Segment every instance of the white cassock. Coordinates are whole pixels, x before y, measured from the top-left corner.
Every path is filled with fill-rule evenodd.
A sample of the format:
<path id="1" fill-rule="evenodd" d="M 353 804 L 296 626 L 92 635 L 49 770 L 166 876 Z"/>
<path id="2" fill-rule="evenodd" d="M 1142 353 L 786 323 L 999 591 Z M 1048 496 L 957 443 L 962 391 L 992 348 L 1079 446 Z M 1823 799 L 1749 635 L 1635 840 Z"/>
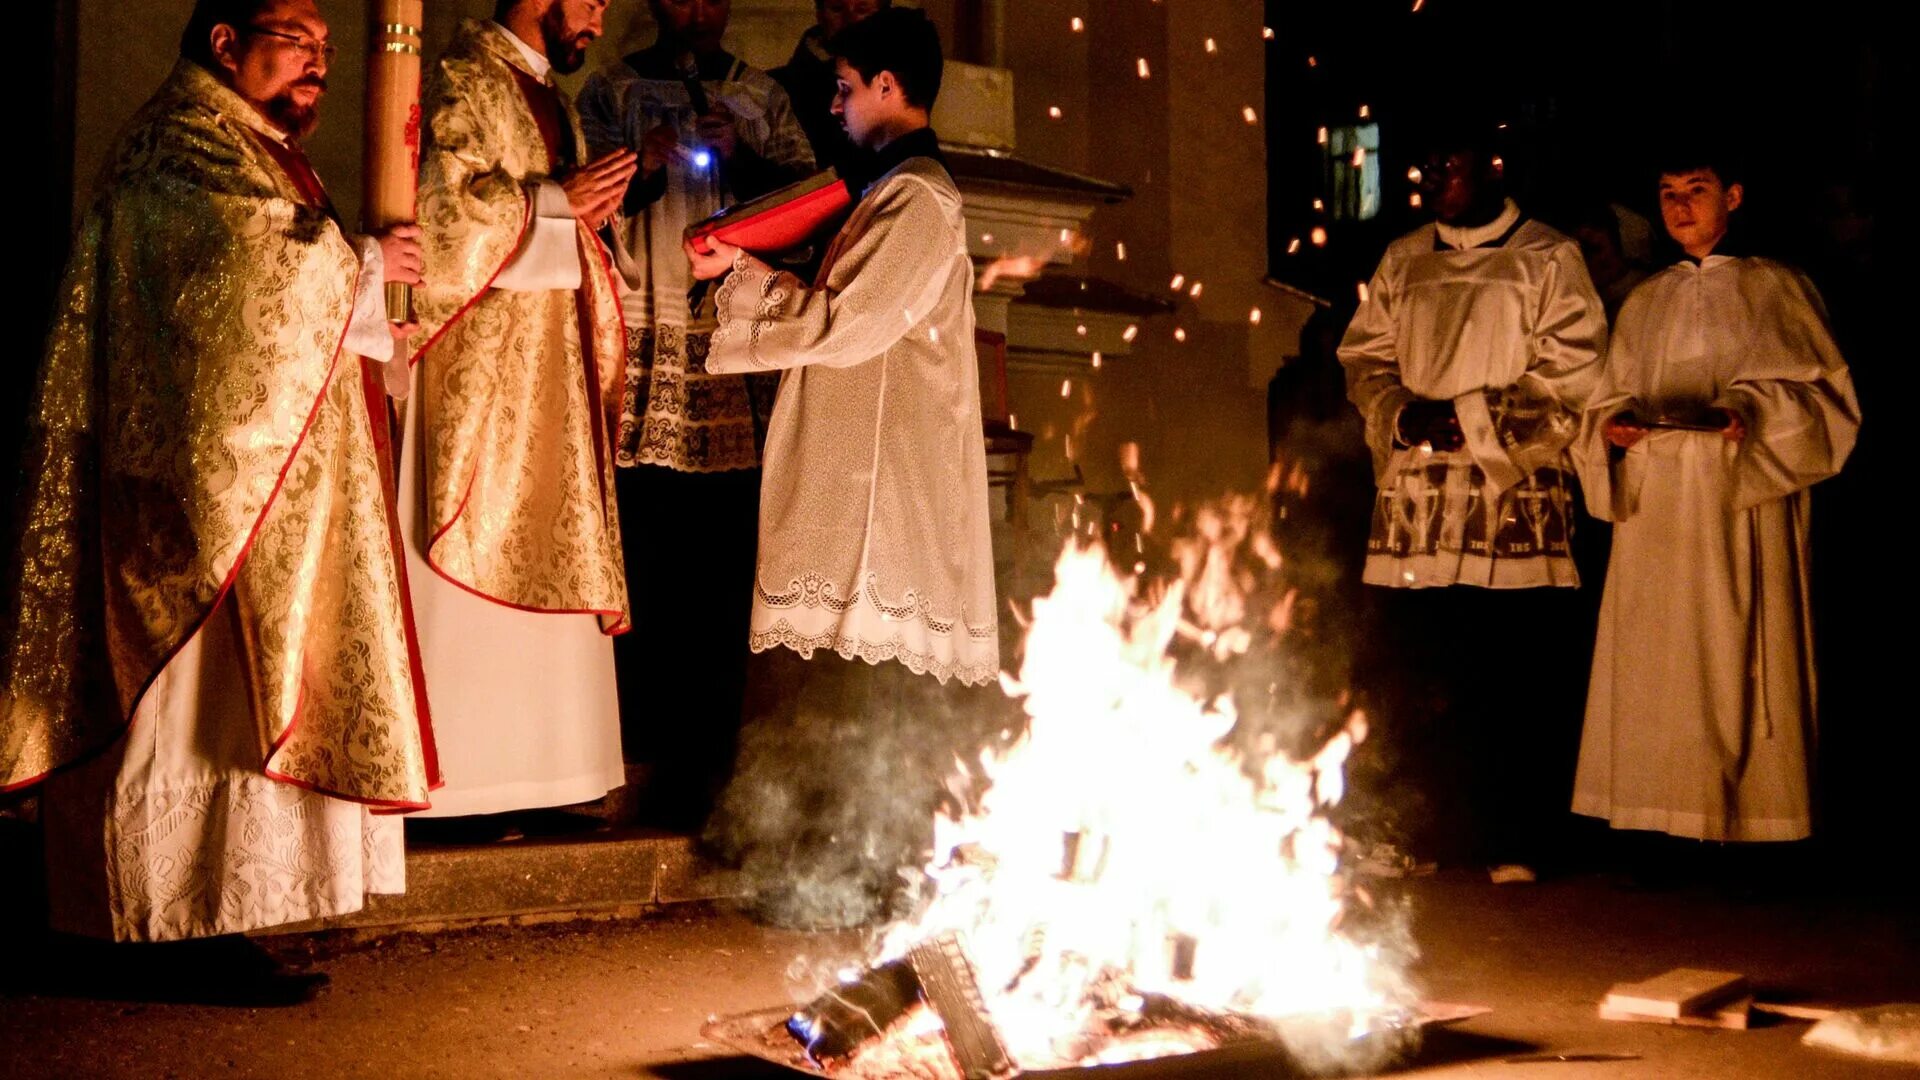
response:
<path id="1" fill-rule="evenodd" d="M 1809 587 L 1809 487 L 1840 470 L 1854 442 L 1861 417 L 1849 374 L 1829 331 L 1819 296 L 1802 275 L 1768 260 L 1712 255 L 1700 263 L 1683 262 L 1651 278 L 1629 298 L 1620 314 L 1601 387 L 1585 417 L 1577 448 L 1590 511 L 1615 523 L 1572 809 L 1622 828 L 1725 841 L 1784 841 L 1811 834 L 1809 769 L 1816 715 Z M 1629 409 L 1644 418 L 1687 417 L 1709 407 L 1727 408 L 1742 417 L 1747 436 L 1736 444 L 1711 431 L 1655 430 L 1624 454 L 1610 453 L 1601 429 L 1608 418 Z"/>
<path id="2" fill-rule="evenodd" d="M 261 736 L 253 712 L 235 604 L 224 602 L 166 663 L 140 699 L 125 735 L 94 758 L 47 778 L 43 799 L 50 923 L 55 930 L 122 941 L 164 941 L 237 933 L 360 911 L 367 895 L 405 892 L 404 840 L 400 816 L 372 814 L 370 807 L 269 778 L 263 771 Z M 345 351 L 385 362 L 395 353 L 387 325 L 380 247 L 371 237 L 353 237 L 362 261 L 353 313 L 344 342 Z"/>
<path id="3" fill-rule="evenodd" d="M 603 635 L 597 615 L 529 612 L 489 600 L 442 577 L 426 560 L 423 411 L 419 406 L 420 363 L 415 364 L 398 484 L 410 588 L 444 786 L 433 793 L 431 809 L 414 814 L 423 817 L 459 816 L 574 804 L 595 799 L 625 783 L 611 637 Z M 525 291 L 578 288 L 581 281 L 578 240 L 563 189 L 547 180 L 536 204 L 536 219 L 520 252 L 495 280 L 494 287 Z"/>

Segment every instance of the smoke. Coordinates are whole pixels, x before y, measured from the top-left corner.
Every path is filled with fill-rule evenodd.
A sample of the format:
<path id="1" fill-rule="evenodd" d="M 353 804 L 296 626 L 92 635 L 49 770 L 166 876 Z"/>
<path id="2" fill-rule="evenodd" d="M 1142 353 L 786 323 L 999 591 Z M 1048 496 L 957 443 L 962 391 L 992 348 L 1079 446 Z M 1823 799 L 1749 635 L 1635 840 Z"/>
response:
<path id="1" fill-rule="evenodd" d="M 755 656 L 749 674 L 749 702 L 736 771 L 706 835 L 718 853 L 741 867 L 760 917 L 777 925 L 806 929 L 843 929 L 866 926 L 909 907 L 919 871 L 932 852 L 934 815 L 966 796 L 960 762 L 976 758 L 981 747 L 999 738 L 1016 712 L 995 686 L 972 687 L 914 672 L 897 659 L 874 664 L 821 650 L 806 658 L 784 648 Z"/>

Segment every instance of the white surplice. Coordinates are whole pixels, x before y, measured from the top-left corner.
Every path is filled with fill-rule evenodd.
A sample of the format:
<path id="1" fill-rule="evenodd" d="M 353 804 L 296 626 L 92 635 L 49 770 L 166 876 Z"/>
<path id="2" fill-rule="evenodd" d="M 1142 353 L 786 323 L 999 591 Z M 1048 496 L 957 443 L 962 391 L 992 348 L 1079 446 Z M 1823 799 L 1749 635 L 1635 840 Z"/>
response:
<path id="1" fill-rule="evenodd" d="M 768 431 L 751 644 L 755 652 L 786 646 L 809 656 L 820 647 L 873 663 L 897 659 L 915 672 L 975 685 L 993 678 L 999 670 L 997 622 L 972 306 L 973 281 L 958 192 L 944 168 L 928 157 L 912 157 L 871 185 L 836 238 L 812 287 L 786 272 L 767 273 L 738 264 L 717 293 L 718 322 L 707 363 L 710 371 L 785 370 Z"/>
<path id="2" fill-rule="evenodd" d="M 1861 416 L 1849 374 L 1833 340 L 1817 293 L 1802 276 L 1769 260 L 1712 255 L 1700 263 L 1683 262 L 1651 278 L 1630 297 L 1620 313 L 1603 381 L 1585 418 L 1577 448 L 1590 510 L 1615 524 L 1572 809 L 1620 827 L 1727 841 L 1794 840 L 1811 831 L 1809 770 L 1817 719 L 1809 592 L 1809 486 L 1838 472 L 1853 446 Z M 1737 445 L 1714 432 L 1656 429 L 1625 453 L 1610 451 L 1601 430 L 1607 419 L 1629 409 L 1644 419 L 1692 417 L 1712 406 L 1740 415 L 1747 434 Z"/>
<path id="3" fill-rule="evenodd" d="M 1570 548 L 1572 525 L 1571 463 L 1565 452 L 1598 372 L 1607 332 L 1604 310 L 1573 240 L 1529 218 L 1509 199 L 1502 214 L 1481 227 L 1461 228 L 1438 223 L 1420 227 L 1389 245 L 1338 348 L 1352 399 L 1364 418 L 1379 487 L 1363 579 L 1372 585 L 1415 588 L 1467 585 L 1497 588 L 1578 585 Z M 1453 452 L 1400 444 L 1396 435 L 1400 411 L 1415 400 L 1448 401 L 1454 406 L 1466 444 Z"/>

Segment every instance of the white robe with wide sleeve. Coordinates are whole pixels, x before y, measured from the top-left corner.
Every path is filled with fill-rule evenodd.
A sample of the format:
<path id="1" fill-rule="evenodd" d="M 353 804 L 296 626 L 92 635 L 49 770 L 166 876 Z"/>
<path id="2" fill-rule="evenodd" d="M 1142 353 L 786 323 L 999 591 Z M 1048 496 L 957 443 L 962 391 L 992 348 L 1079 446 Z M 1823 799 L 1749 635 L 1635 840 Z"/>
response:
<path id="1" fill-rule="evenodd" d="M 1338 349 L 1374 458 L 1378 490 L 1363 579 L 1371 585 L 1414 588 L 1465 585 L 1499 588 L 1578 585 L 1570 548 L 1572 525 L 1571 463 L 1565 452 L 1597 375 L 1607 333 L 1605 314 L 1574 241 L 1528 218 L 1510 200 L 1500 218 L 1474 230 L 1427 224 L 1390 244 Z M 1401 408 L 1418 399 L 1452 402 L 1466 443 L 1454 452 L 1398 445 L 1395 427 Z"/>
<path id="2" fill-rule="evenodd" d="M 997 621 L 972 304 L 972 277 L 958 192 L 945 170 L 928 158 L 910 158 L 870 187 L 835 240 L 812 288 L 789 273 L 736 268 L 717 293 L 718 320 L 707 365 L 710 371 L 785 370 L 767 436 L 751 646 L 756 652 L 784 645 L 809 656 L 820 647 L 873 663 L 897 659 L 914 671 L 979 685 L 998 673 Z"/>
<path id="3" fill-rule="evenodd" d="M 1794 840 L 1811 832 L 1809 766 L 1815 731 L 1815 687 L 1809 603 L 1809 486 L 1838 472 L 1853 445 L 1861 417 L 1849 374 L 1829 332 L 1819 298 L 1805 278 L 1774 262 L 1716 255 L 1672 267 L 1641 285 L 1622 308 L 1606 370 L 1576 446 L 1590 510 L 1615 524 L 1572 809 L 1620 827 L 1727 841 Z M 1691 416 L 1708 407 L 1727 408 L 1742 417 L 1747 434 L 1738 444 L 1710 431 L 1655 430 L 1626 453 L 1610 452 L 1602 431 L 1605 420 L 1629 409 L 1644 418 Z"/>

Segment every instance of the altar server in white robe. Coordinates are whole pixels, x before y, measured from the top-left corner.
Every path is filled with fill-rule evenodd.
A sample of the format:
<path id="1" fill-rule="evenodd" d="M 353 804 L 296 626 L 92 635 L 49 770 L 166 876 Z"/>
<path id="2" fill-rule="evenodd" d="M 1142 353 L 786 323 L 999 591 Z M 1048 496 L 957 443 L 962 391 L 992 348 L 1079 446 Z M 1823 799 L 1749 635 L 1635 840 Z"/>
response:
<path id="1" fill-rule="evenodd" d="M 1687 257 L 1639 286 L 1622 309 L 1603 379 L 1576 445 L 1591 512 L 1615 523 L 1572 807 L 1577 813 L 1605 819 L 1614 827 L 1719 841 L 1790 841 L 1811 835 L 1810 764 L 1817 718 L 1809 582 L 1810 486 L 1839 472 L 1854 444 L 1861 416 L 1849 373 L 1831 335 L 1821 300 L 1808 280 L 1786 265 L 1729 251 L 1728 230 L 1745 192 L 1724 166 L 1703 161 L 1676 162 L 1660 176 L 1661 215 Z"/>
<path id="2" fill-rule="evenodd" d="M 836 37 L 840 90 L 835 104 L 854 143 L 877 152 L 882 174 L 866 186 L 811 284 L 723 244 L 708 256 L 687 247 L 698 277 L 727 276 L 715 295 L 719 318 L 707 364 L 714 372 L 785 371 L 769 428 L 749 644 L 756 653 L 738 767 L 710 833 L 724 851 L 741 860 L 770 920 L 812 926 L 856 924 L 884 912 L 905 868 L 920 865 L 931 843 L 931 813 L 956 750 L 966 748 L 989 717 L 987 695 L 1000 663 L 972 302 L 973 278 L 959 196 L 927 119 L 941 73 L 938 35 L 921 11 L 899 9 L 879 12 Z"/>
<path id="3" fill-rule="evenodd" d="M 1397 728 L 1396 745 L 1432 767 L 1431 804 L 1417 813 L 1450 835 L 1410 838 L 1440 857 L 1485 860 L 1502 880 L 1528 880 L 1533 862 L 1552 856 L 1572 818 L 1560 809 L 1573 768 L 1580 716 L 1579 683 L 1591 626 L 1582 616 L 1574 551 L 1576 497 L 1567 449 L 1596 379 L 1606 337 L 1605 313 L 1574 240 L 1531 218 L 1505 192 L 1505 164 L 1492 145 L 1494 125 L 1462 123 L 1438 136 L 1420 171 L 1425 204 L 1439 219 L 1390 243 L 1338 350 L 1374 459 L 1378 489 L 1364 569 L 1364 582 L 1383 589 L 1384 632 L 1361 659 L 1359 686 L 1385 697 L 1384 720 Z"/>

